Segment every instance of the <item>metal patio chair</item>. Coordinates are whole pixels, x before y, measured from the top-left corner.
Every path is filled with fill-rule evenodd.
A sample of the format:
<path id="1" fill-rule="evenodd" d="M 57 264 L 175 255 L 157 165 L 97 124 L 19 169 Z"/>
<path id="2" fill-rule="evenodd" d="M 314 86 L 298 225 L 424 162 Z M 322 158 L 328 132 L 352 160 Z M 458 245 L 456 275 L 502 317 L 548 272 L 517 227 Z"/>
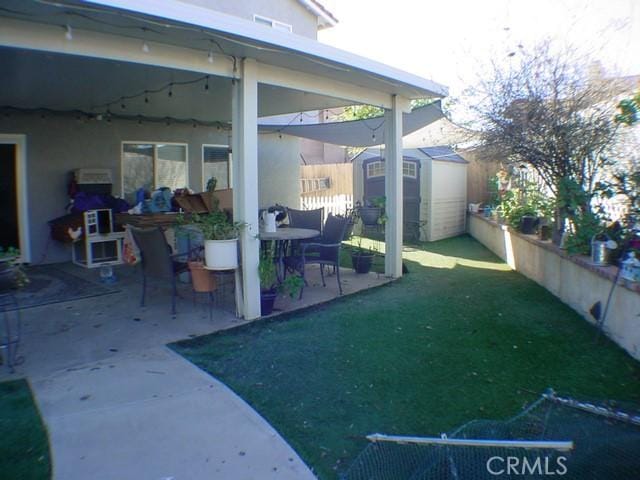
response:
<path id="1" fill-rule="evenodd" d="M 188 252 L 176 254 L 171 254 L 171 250 L 160 227 L 150 228 L 142 228 L 130 227 L 134 240 L 139 248 L 141 257 L 142 285 L 141 306 L 145 306 L 145 302 L 147 283 L 148 278 L 153 278 L 170 282 L 172 290 L 172 307 L 171 311 L 172 315 L 176 315 L 177 280 L 177 276 L 189 270 L 187 261 L 194 252 L 199 250 L 203 247 L 196 247 Z"/>
<path id="2" fill-rule="evenodd" d="M 349 223 L 349 218 L 341 216 L 336 216 L 329 214 L 323 228 L 323 232 L 319 239 L 315 241 L 304 243 L 300 245 L 300 254 L 291 256 L 288 260 L 289 265 L 300 273 L 304 281 L 304 285 L 307 285 L 305 277 L 305 266 L 311 264 L 319 264 L 323 287 L 326 287 L 324 272 L 324 266 L 330 266 L 334 267 L 340 295 L 342 295 L 342 288 L 340 278 L 340 251 Z M 304 287 L 300 290 L 300 298 L 302 298 Z"/>

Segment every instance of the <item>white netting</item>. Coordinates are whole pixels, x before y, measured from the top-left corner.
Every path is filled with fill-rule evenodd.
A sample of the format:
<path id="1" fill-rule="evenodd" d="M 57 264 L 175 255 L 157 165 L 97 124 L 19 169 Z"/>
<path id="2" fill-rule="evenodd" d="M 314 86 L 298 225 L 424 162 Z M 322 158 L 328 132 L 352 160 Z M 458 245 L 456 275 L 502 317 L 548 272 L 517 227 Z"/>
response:
<path id="1" fill-rule="evenodd" d="M 450 439 L 541 441 L 574 441 L 574 447 L 570 452 L 549 448 L 510 448 L 499 446 L 425 445 L 413 443 L 399 443 L 395 441 L 379 441 L 369 444 L 341 478 L 345 480 L 448 479 L 463 480 L 507 478 L 530 479 L 555 478 L 583 480 L 640 479 L 640 412 L 637 407 L 628 405 L 623 408 L 615 404 L 583 403 L 549 394 L 537 401 L 516 417 L 504 422 L 477 420 L 467 423 L 449 435 Z"/>

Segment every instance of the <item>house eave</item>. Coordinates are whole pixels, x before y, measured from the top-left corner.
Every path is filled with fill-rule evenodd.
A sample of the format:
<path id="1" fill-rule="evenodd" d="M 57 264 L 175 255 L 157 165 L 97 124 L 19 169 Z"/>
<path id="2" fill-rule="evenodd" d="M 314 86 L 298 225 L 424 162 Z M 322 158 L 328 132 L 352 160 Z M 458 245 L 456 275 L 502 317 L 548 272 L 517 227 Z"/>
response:
<path id="1" fill-rule="evenodd" d="M 84 2 L 123 12 L 128 12 L 134 18 L 138 16 L 153 17 L 169 29 L 174 23 L 192 26 L 225 36 L 229 41 L 240 43 L 246 50 L 247 56 L 254 56 L 264 63 L 260 56 L 265 52 L 295 54 L 302 63 L 295 68 L 307 73 L 318 74 L 313 68 L 321 64 L 332 77 L 335 72 L 342 72 L 342 76 L 352 76 L 361 86 L 372 88 L 384 93 L 401 96 L 408 99 L 421 98 L 440 98 L 448 95 L 448 88 L 438 83 L 355 54 L 329 46 L 308 38 L 268 29 L 248 21 L 200 7 L 183 3 L 176 0 L 166 0 L 161 3 L 149 0 L 92 0 Z"/>

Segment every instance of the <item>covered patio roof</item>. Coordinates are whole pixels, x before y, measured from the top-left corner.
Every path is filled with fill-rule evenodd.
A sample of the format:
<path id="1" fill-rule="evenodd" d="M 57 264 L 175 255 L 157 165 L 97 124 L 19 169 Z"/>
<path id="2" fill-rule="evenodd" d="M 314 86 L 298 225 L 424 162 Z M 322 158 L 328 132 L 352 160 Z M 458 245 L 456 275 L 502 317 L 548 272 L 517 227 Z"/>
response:
<path id="1" fill-rule="evenodd" d="M 237 60 L 243 58 L 254 58 L 259 65 L 261 90 L 278 99 L 272 106 L 261 105 L 260 116 L 341 106 L 356 103 L 364 103 L 390 108 L 389 95 L 397 95 L 407 99 L 447 96 L 447 88 L 437 83 L 301 36 L 271 29 L 255 23 L 200 7 L 172 0 L 159 3 L 146 0 L 62 1 L 64 2 L 6 0 L 1 11 L 0 43 L 30 49 L 115 60 L 128 60 L 144 65 L 169 66 L 163 56 L 169 54 L 178 60 L 170 66 L 179 71 L 180 64 L 188 65 L 188 71 L 230 78 L 238 77 Z M 92 77 L 94 90 L 105 87 L 104 103 L 132 93 L 129 89 L 117 96 L 117 83 L 102 82 L 97 74 Z M 210 91 L 225 97 L 231 87 L 210 77 Z M 67 66 L 74 70 L 87 68 L 80 63 L 69 60 Z M 129 79 L 132 87 L 136 84 L 136 77 L 145 73 L 139 68 Z M 91 64 L 97 73 L 112 66 Z M 293 89 L 300 92 L 270 91 L 274 87 Z M 295 79 L 285 73 L 291 70 L 299 72 Z M 220 121 L 229 120 L 229 115 L 221 115 Z M 106 97 L 112 91 L 116 97 Z M 117 45 L 109 45 L 117 38 Z M 37 29 L 32 23 L 41 24 Z"/>
<path id="2" fill-rule="evenodd" d="M 240 238 L 244 300 L 243 313 L 247 319 L 260 316 L 258 268 L 259 253 L 258 192 L 258 117 L 356 104 L 374 105 L 385 109 L 384 138 L 387 153 L 386 172 L 387 211 L 385 273 L 393 278 L 402 276 L 402 152 L 403 112 L 410 112 L 410 99 L 443 97 L 448 93 L 445 86 L 297 35 L 277 31 L 246 20 L 174 0 L 96 0 L 92 1 L 4 0 L 0 9 L 0 61 L 5 68 L 0 83 L 0 106 L 23 109 L 75 110 L 98 117 L 108 113 L 126 117 L 163 117 L 196 122 L 230 122 L 234 166 L 233 187 L 234 219 L 247 225 Z"/>

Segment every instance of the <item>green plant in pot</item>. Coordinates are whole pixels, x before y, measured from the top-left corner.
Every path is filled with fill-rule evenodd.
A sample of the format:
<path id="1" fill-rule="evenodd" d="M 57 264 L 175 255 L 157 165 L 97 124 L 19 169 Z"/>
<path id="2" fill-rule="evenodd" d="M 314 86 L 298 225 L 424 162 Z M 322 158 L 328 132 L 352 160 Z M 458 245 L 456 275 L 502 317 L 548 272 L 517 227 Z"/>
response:
<path id="1" fill-rule="evenodd" d="M 359 237 L 357 245 L 351 248 L 351 253 L 352 265 L 356 273 L 361 274 L 366 274 L 371 270 L 372 264 L 376 254 L 376 249 L 372 247 L 370 248 L 362 246 L 362 237 Z"/>
<path id="2" fill-rule="evenodd" d="M 261 252 L 259 260 L 258 273 L 260 282 L 261 294 L 261 315 L 265 316 L 271 314 L 273 310 L 274 303 L 278 293 L 277 288 L 278 281 L 277 276 L 276 265 L 274 259 L 274 251 L 273 242 L 269 242 L 267 248 L 264 248 Z"/>
<path id="3" fill-rule="evenodd" d="M 191 219 L 194 224 L 198 225 L 202 232 L 205 240 L 204 244 L 205 248 L 205 264 L 211 269 L 223 270 L 234 269 L 238 267 L 237 242 L 240 231 L 244 227 L 243 223 L 231 221 L 226 212 L 217 210 L 206 214 L 193 214 Z"/>
<path id="4" fill-rule="evenodd" d="M 211 193 L 215 191 L 216 190 L 217 182 L 217 178 L 212 176 L 207 182 L 206 187 L 206 191 Z"/>
<path id="5" fill-rule="evenodd" d="M 19 261 L 20 257 L 20 251 L 14 247 L 9 247 L 4 249 L 0 246 L 0 292 L 25 287 L 29 282 L 28 277 Z"/>
<path id="6" fill-rule="evenodd" d="M 282 282 L 278 282 L 278 278 L 274 256 L 274 247 L 273 242 L 268 242 L 266 248 L 262 249 L 259 260 L 258 272 L 259 276 L 261 292 L 261 316 L 272 314 L 274 303 L 278 293 L 284 293 L 293 298 L 299 295 L 304 285 L 304 281 L 300 275 L 296 274 L 287 276 Z"/>
<path id="7" fill-rule="evenodd" d="M 356 207 L 357 214 L 364 226 L 376 226 L 386 222 L 385 210 L 386 198 L 382 196 L 380 197 L 375 197 L 369 200 L 365 206 L 360 206 Z"/>

